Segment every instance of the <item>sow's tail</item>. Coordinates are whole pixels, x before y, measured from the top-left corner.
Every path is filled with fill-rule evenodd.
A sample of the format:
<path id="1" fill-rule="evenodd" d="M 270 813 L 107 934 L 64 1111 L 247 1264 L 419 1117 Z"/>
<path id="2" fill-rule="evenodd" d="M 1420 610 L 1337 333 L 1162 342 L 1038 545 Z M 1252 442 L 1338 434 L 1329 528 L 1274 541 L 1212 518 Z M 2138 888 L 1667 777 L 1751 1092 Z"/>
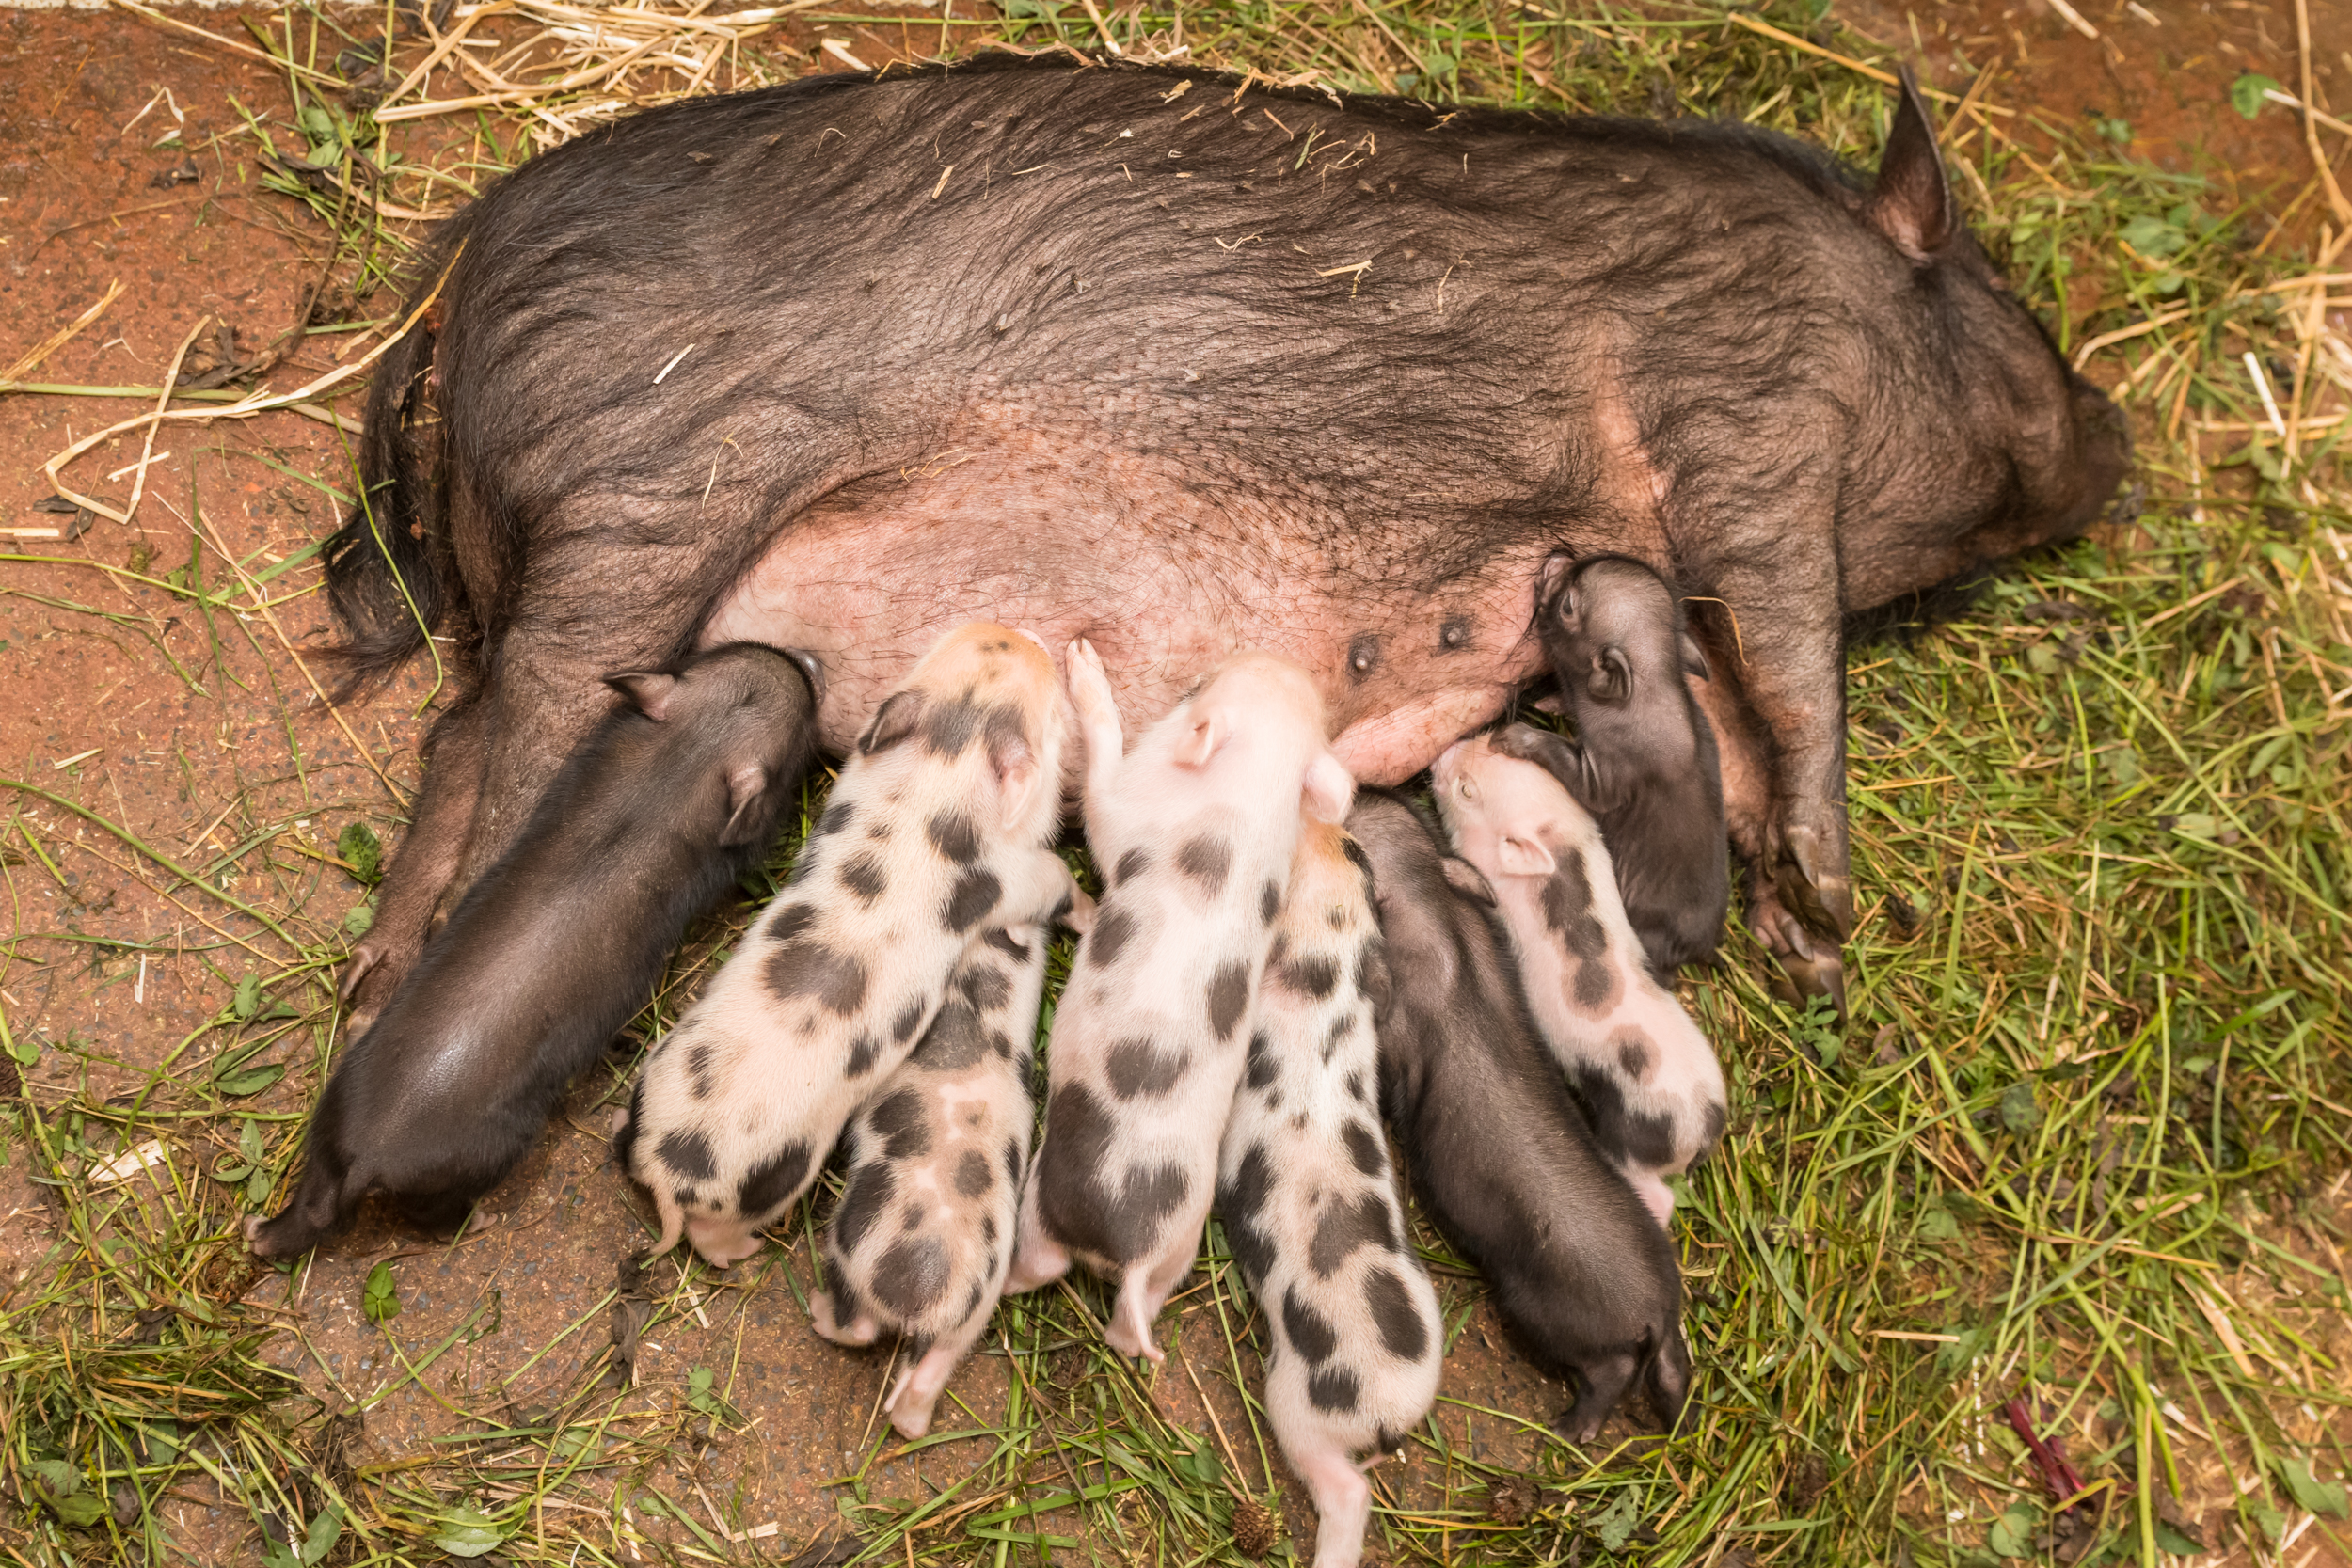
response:
<path id="1" fill-rule="evenodd" d="M 369 394 L 359 454 L 359 494 L 343 523 L 320 547 L 326 590 L 344 641 L 332 654 L 342 677 L 334 700 L 342 701 L 384 678 L 424 645 L 459 594 L 447 531 L 448 440 L 435 384 L 434 356 L 456 275 L 451 266 L 462 215 L 437 235 L 424 288 L 440 287 L 442 293 L 379 363 Z"/>

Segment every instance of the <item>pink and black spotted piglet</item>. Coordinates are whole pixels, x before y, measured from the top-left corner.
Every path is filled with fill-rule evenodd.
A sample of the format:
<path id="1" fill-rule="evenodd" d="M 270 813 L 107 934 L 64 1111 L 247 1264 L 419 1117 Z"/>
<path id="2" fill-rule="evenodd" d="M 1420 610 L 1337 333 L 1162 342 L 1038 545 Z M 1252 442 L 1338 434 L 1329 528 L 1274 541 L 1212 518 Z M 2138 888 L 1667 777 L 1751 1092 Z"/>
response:
<path id="1" fill-rule="evenodd" d="M 1377 1108 L 1379 1065 L 1375 1013 L 1390 990 L 1366 858 L 1341 828 L 1310 822 L 1303 832 L 1258 997 L 1247 1067 L 1224 1135 L 1217 1202 L 1229 1243 L 1263 1309 L 1275 1345 L 1265 1367 L 1265 1406 L 1287 1464 L 1311 1490 L 1320 1516 L 1314 1568 L 1352 1568 L 1360 1559 L 1371 1502 L 1364 1472 L 1426 1416 L 1439 1383 L 1443 1342 L 1434 1291 L 1410 1248 Z"/>
<path id="2" fill-rule="evenodd" d="M 809 1307 L 818 1332 L 839 1344 L 870 1345 L 886 1329 L 903 1336 L 905 1361 L 882 1408 L 898 1433 L 909 1440 L 926 1435 L 943 1387 L 988 1323 L 1009 1264 L 1034 1115 L 1029 1088 L 1034 1034 L 1044 980 L 1047 933 L 1041 927 L 994 930 L 966 953 L 946 1001 L 917 1047 L 853 1121 L 846 1140 L 846 1190 L 829 1226 L 826 1248 L 832 1290 L 813 1295 Z"/>
<path id="3" fill-rule="evenodd" d="M 1450 748 L 1432 770 L 1437 800 L 1456 851 L 1487 878 L 1512 938 L 1521 979 L 1537 1029 L 1589 1111 L 1594 1131 L 1662 1227 L 1670 1220 L 1674 1198 L 1665 1179 L 1691 1167 L 1712 1150 L 1726 1122 L 1725 1085 L 1714 1052 L 1675 996 L 1651 977 L 1641 944 L 1625 912 L 1608 850 L 1595 820 L 1546 768 L 1502 753 L 1481 736 Z"/>
<path id="4" fill-rule="evenodd" d="M 994 929 L 1044 924 L 1079 894 L 1050 845 L 1057 828 L 1068 708 L 1049 656 L 1035 640 L 999 626 L 977 623 L 948 634 L 882 704 L 836 783 L 826 814 L 803 848 L 791 883 L 761 915 L 713 985 L 648 1059 L 615 1145 L 627 1170 L 651 1190 L 664 1224 L 657 1253 L 686 1234 L 707 1260 L 723 1267 L 758 1250 L 757 1231 L 782 1215 L 806 1188 L 847 1121 L 900 1064 L 931 1024 L 956 966 Z"/>
<path id="5" fill-rule="evenodd" d="M 1214 1196 L 1219 1139 L 1246 1056 L 1246 1027 L 1305 812 L 1327 823 L 1343 817 L 1354 784 L 1327 745 L 1321 697 L 1304 669 L 1271 656 L 1247 653 L 1229 661 L 1144 735 L 1126 756 L 1112 689 L 1091 647 L 1080 642 L 1069 657 L 1072 695 L 1088 745 L 1085 800 L 1089 843 L 1110 880 L 1058 1005 L 1048 1046 L 1050 1090 L 1044 1138 L 1024 1196 L 1019 1246 L 1008 1291 L 1027 1291 L 1061 1275 L 1073 1256 L 1120 1283 L 1105 1338 L 1123 1354 L 1163 1358 L 1151 1332 L 1159 1308 L 1190 1269 Z"/>

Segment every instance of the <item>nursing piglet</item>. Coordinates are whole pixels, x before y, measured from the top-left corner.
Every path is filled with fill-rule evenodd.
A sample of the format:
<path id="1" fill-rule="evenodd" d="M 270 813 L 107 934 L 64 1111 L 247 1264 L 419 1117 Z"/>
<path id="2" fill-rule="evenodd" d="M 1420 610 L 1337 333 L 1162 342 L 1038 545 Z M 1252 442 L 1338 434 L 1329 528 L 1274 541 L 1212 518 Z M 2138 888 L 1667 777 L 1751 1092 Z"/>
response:
<path id="1" fill-rule="evenodd" d="M 1680 1283 L 1672 1247 L 1619 1170 L 1601 1153 L 1532 1025 L 1485 878 L 1467 863 L 1445 853 L 1431 826 L 1399 796 L 1360 791 L 1347 828 L 1370 854 L 1392 995 L 1378 1023 L 1384 1106 L 1404 1148 L 1420 1202 L 1458 1252 L 1485 1274 L 1504 1323 L 1528 1357 L 1549 1374 L 1581 1382 L 1577 1400 L 1556 1421 L 1574 1441 L 1588 1441 L 1637 1377 L 1670 1429 L 1688 1395 L 1692 1364 L 1679 1328 Z"/>
<path id="2" fill-rule="evenodd" d="M 1621 556 L 1596 556 L 1576 562 L 1556 554 L 1546 564 L 1538 591 L 1540 641 L 1578 734 L 1574 742 L 1530 726 L 1511 726 L 1495 742 L 1502 753 L 1544 766 L 1596 819 L 1615 856 L 1614 873 L 1625 911 L 1657 976 L 1667 979 L 1678 965 L 1710 959 L 1720 944 L 1728 900 L 1727 837 L 1718 752 L 1712 730 L 1689 690 L 1685 676 L 1708 679 L 1709 671 L 1674 592 L 1645 563 Z"/>
<path id="3" fill-rule="evenodd" d="M 1725 1089 L 1716 1054 L 1676 998 L 1652 979 L 1621 904 L 1607 848 L 1596 822 L 1542 767 L 1499 754 L 1486 736 L 1451 747 L 1432 768 L 1435 793 L 1455 851 L 1487 878 L 1517 952 L 1519 975 L 1538 1030 L 1584 1103 L 1602 1148 L 1616 1160 L 1661 1224 L 1668 1223 L 1674 1199 L 1664 1178 L 1682 1172 L 1712 1149 L 1725 1125 Z"/>
<path id="4" fill-rule="evenodd" d="M 1162 1359 L 1151 1332 L 1159 1308 L 1189 1270 L 1214 1195 L 1219 1141 L 1243 1065 L 1248 1017 L 1299 833 L 1302 812 L 1325 823 L 1343 817 L 1354 783 L 1327 747 L 1321 698 L 1305 670 L 1267 654 L 1242 654 L 1220 667 L 1122 755 L 1122 735 L 1109 683 L 1091 646 L 1080 641 L 1070 654 L 1071 693 L 1088 745 L 1084 807 L 1091 852 L 1111 875 L 1056 1012 L 1048 1051 L 1050 1094 L 1043 1142 L 1025 1193 L 1018 1251 L 1007 1291 L 1027 1291 L 1061 1275 L 1073 1256 L 1120 1283 L 1106 1338 L 1121 1354 Z"/>
<path id="5" fill-rule="evenodd" d="M 1060 818 L 1060 768 L 1069 713 L 1048 654 L 1030 637 L 983 622 L 948 633 L 882 705 L 837 779 L 825 814 L 803 848 L 791 883 L 760 916 L 706 993 L 648 1058 L 614 1143 L 625 1168 L 652 1192 L 664 1226 L 655 1252 L 667 1251 L 684 1231 L 704 1258 L 723 1268 L 758 1250 L 757 1233 L 802 1196 L 848 1119 L 900 1064 L 932 1022 L 957 965 L 993 929 L 1046 923 L 1077 891 L 1050 847 Z"/>
<path id="6" fill-rule="evenodd" d="M 966 953 L 943 1006 L 914 1051 L 853 1120 L 845 1141 L 846 1187 L 828 1228 L 826 1251 L 832 1289 L 810 1297 L 810 1312 L 818 1334 L 844 1345 L 870 1345 L 886 1329 L 903 1337 L 905 1362 L 882 1408 L 903 1438 L 925 1436 L 940 1392 L 989 1323 L 1009 1263 L 1034 1115 L 1029 1089 L 1033 1038 L 1045 975 L 1047 931 L 1037 926 L 994 930 Z"/>
<path id="7" fill-rule="evenodd" d="M 1247 1068 L 1224 1133 L 1217 1203 L 1229 1243 L 1265 1316 L 1275 1345 L 1265 1366 L 1265 1408 L 1287 1464 L 1311 1490 L 1320 1517 L 1314 1568 L 1352 1568 L 1360 1559 L 1371 1502 L 1363 1468 L 1395 1448 L 1427 1413 L 1438 1386 L 1443 1343 L 1435 1293 L 1409 1243 L 1377 1112 L 1378 1057 L 1374 1014 L 1390 989 L 1373 902 L 1369 862 L 1340 827 L 1308 823 L 1297 849 L 1253 1016 Z"/>
<path id="8" fill-rule="evenodd" d="M 508 852 L 469 890 L 376 1021 L 339 1060 L 309 1129 L 306 1167 L 288 1209 L 266 1222 L 250 1215 L 245 1230 L 254 1253 L 268 1259 L 300 1254 L 341 1227 L 367 1192 L 388 1191 L 419 1224 L 452 1226 L 530 1149 L 571 1079 L 600 1057 L 618 1030 L 646 1003 L 666 955 L 689 923 L 765 852 L 813 748 L 811 685 L 787 655 L 742 643 L 709 650 L 674 672 L 616 673 L 608 681 L 624 698 L 563 769 Z"/>

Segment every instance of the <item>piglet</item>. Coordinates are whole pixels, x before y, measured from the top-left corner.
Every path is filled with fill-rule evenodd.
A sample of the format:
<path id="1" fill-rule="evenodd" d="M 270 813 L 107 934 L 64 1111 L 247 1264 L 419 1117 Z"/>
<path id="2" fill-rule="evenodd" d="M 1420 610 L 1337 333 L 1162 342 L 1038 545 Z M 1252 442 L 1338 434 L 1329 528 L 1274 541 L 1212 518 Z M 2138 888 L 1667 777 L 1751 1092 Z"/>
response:
<path id="1" fill-rule="evenodd" d="M 1219 1140 L 1246 1054 L 1248 1020 L 1300 830 L 1301 811 L 1324 823 L 1343 817 L 1354 784 L 1327 746 L 1321 698 L 1305 670 L 1271 655 L 1242 654 L 1221 666 L 1122 755 L 1122 735 L 1110 686 L 1091 645 L 1077 642 L 1069 656 L 1071 692 L 1086 739 L 1085 813 L 1090 849 L 1109 880 L 1057 1006 L 1048 1048 L 1050 1091 L 1044 1137 L 1024 1195 L 1019 1244 L 1008 1291 L 1027 1291 L 1062 1275 L 1073 1256 L 1120 1283 L 1106 1338 L 1123 1354 L 1163 1359 L 1151 1330 L 1161 1306 L 1188 1272 L 1214 1196 Z"/>
<path id="2" fill-rule="evenodd" d="M 1047 652 L 1033 638 L 984 622 L 948 633 L 882 703 L 838 777 L 821 820 L 803 848 L 790 886 L 763 912 L 706 993 L 649 1056 L 614 1141 L 623 1167 L 652 1192 L 664 1227 L 653 1252 L 668 1251 L 684 1232 L 706 1259 L 723 1268 L 758 1250 L 758 1233 L 803 1193 L 850 1117 L 891 1076 L 932 1022 L 957 965 L 991 930 L 1047 922 L 1077 894 L 1068 870 L 1049 847 L 1058 824 L 1068 708 Z"/>
<path id="3" fill-rule="evenodd" d="M 826 1250 L 832 1289 L 810 1297 L 810 1311 L 818 1333 L 842 1345 L 869 1345 L 887 1328 L 904 1337 L 906 1361 L 882 1407 L 899 1434 L 911 1440 L 928 1433 L 938 1395 L 988 1323 L 1009 1264 L 1034 1115 L 1029 1089 L 1034 1035 L 1045 975 L 1047 931 L 1035 926 L 994 930 L 967 951 L 943 1005 L 918 1046 L 855 1117 L 845 1139 L 846 1187 L 828 1228 Z"/>
<path id="4" fill-rule="evenodd" d="M 1311 1492 L 1320 1516 L 1314 1568 L 1352 1568 L 1360 1559 L 1371 1502 L 1362 1469 L 1397 1446 L 1428 1412 L 1439 1383 L 1443 1342 L 1435 1292 L 1410 1246 L 1378 1116 L 1378 1055 L 1374 1017 L 1390 986 L 1374 909 L 1369 861 L 1341 828 L 1310 822 L 1302 832 L 1254 1011 L 1245 1077 L 1232 1107 L 1221 1151 L 1217 1203 L 1229 1243 L 1264 1313 L 1275 1344 L 1265 1368 L 1265 1407 L 1287 1463 Z"/>
<path id="5" fill-rule="evenodd" d="M 1361 791 L 1347 827 L 1371 856 L 1392 994 L 1378 1025 L 1384 1107 L 1405 1150 L 1420 1202 L 1462 1256 L 1483 1270 L 1504 1324 L 1526 1354 L 1549 1374 L 1581 1383 L 1575 1403 L 1556 1422 L 1573 1441 L 1588 1441 L 1637 1377 L 1670 1430 L 1690 1389 L 1691 1360 L 1679 1328 L 1680 1286 L 1673 1249 L 1621 1172 L 1602 1154 L 1538 1037 L 1520 994 L 1492 893 L 1475 866 L 1446 853 L 1430 824 L 1397 795 Z"/>
<path id="6" fill-rule="evenodd" d="M 342 1056 L 322 1096 L 309 1133 L 307 1164 L 290 1207 L 266 1223 L 252 1215 L 245 1227 L 253 1252 L 267 1259 L 300 1254 L 343 1225 L 365 1193 L 391 1192 L 416 1221 L 437 1227 L 454 1224 L 531 1147 L 572 1076 L 595 1061 L 646 997 L 684 927 L 764 853 L 813 748 L 811 684 L 787 655 L 743 643 L 710 650 L 672 673 L 630 673 L 609 677 L 624 700 L 566 765 L 509 850 L 466 895 L 373 1026 Z M 628 942 L 583 939 L 582 928 L 631 934 Z M 608 956 L 616 950 L 640 957 L 618 966 Z"/>
<path id="7" fill-rule="evenodd" d="M 1516 951 L 1519 976 L 1540 1035 L 1582 1100 L 1602 1148 L 1614 1158 L 1662 1227 L 1670 1219 L 1674 1198 L 1664 1178 L 1683 1172 L 1713 1148 L 1725 1124 L 1725 1090 L 1717 1056 L 1677 999 L 1651 978 L 1621 903 L 1597 823 L 1543 768 L 1501 754 L 1485 736 L 1452 746 L 1432 768 L 1435 794 L 1454 848 L 1488 879 Z"/>
<path id="8" fill-rule="evenodd" d="M 1720 944 L 1728 900 L 1727 839 L 1717 747 L 1711 727 L 1690 692 L 1684 676 L 1709 679 L 1708 666 L 1688 628 L 1680 600 L 1648 565 L 1624 556 L 1553 557 L 1546 564 L 1538 592 L 1540 641 L 1578 734 L 1575 742 L 1526 725 L 1512 726 L 1496 741 L 1499 752 L 1545 767 L 1597 821 L 1612 850 L 1623 906 L 1655 974 L 1665 979 L 1681 964 L 1710 960 Z"/>

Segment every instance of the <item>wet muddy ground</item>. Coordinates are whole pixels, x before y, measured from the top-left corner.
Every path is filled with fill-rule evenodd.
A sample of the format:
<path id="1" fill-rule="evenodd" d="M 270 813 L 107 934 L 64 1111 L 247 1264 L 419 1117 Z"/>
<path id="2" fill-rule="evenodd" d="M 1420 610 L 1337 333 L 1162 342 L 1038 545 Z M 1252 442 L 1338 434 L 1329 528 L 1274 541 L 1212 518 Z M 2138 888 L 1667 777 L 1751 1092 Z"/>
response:
<path id="1" fill-rule="evenodd" d="M 256 907 L 301 911 L 289 934 L 325 954 L 365 891 L 335 859 L 338 834 L 364 821 L 394 847 L 433 685 L 426 670 L 334 715 L 315 700 L 297 657 L 325 641 L 328 623 L 305 550 L 332 526 L 350 474 L 344 434 L 320 420 L 278 411 L 239 422 L 163 427 L 130 525 L 97 519 L 79 538 L 14 537 L 6 549 L 219 585 L 296 562 L 269 580 L 269 616 L 204 608 L 79 563 L 0 565 L 0 772 L 97 812 L 187 869 L 230 868 L 221 891 Z M 120 297 L 30 377 L 47 385 L 156 387 L 199 317 L 227 322 L 242 355 L 262 352 L 292 328 L 319 265 L 319 227 L 285 198 L 258 191 L 246 116 L 283 102 L 270 68 L 117 14 L 0 11 L 0 364 L 15 360 L 120 283 Z M 330 1403 L 373 1399 L 358 1461 L 394 1467 L 460 1424 L 450 1404 L 532 1418 L 605 1353 L 616 1262 L 647 1236 L 646 1207 L 606 1163 L 603 1132 L 620 1060 L 578 1088 L 531 1159 L 489 1199 L 487 1226 L 452 1247 L 370 1220 L 291 1274 L 265 1274 L 246 1292 L 289 1325 L 265 1353 Z M 2250 69 L 2296 89 L 2291 5 L 2079 4 L 2094 40 L 2032 0 L 2013 5 L 1856 2 L 1839 13 L 1892 48 L 1915 38 L 1931 78 L 1965 91 L 1964 65 L 2001 65 L 1991 97 L 2066 124 L 2099 116 L 2127 153 L 2207 176 L 2303 236 L 2323 212 L 2299 125 L 2275 104 L 2249 121 L 2229 105 L 2229 84 Z M 845 1353 L 815 1338 L 798 1303 L 812 1280 L 806 1237 L 722 1280 L 660 1262 L 647 1282 L 659 1295 L 692 1291 L 700 1307 L 643 1345 L 630 1429 L 659 1487 L 730 1530 L 776 1524 L 775 1544 L 805 1541 L 837 1516 L 828 1484 L 868 1454 L 885 1355 Z M 91 1052 L 88 1086 L 103 1098 L 183 1051 L 172 1070 L 203 1074 L 222 1037 L 201 1033 L 249 972 L 274 973 L 283 950 L 118 840 L 44 800 L 21 795 L 16 803 L 56 858 L 55 877 L 12 835 L 5 852 L 11 952 L 0 961 L 0 999 L 19 1040 L 77 1041 Z M 139 406 L 121 398 L 0 396 L 0 527 L 72 531 L 73 517 L 43 510 L 50 455 Z M 1211 1291 L 1190 1299 L 1176 1354 L 1149 1388 L 1168 1419 L 1210 1441 L 1245 1429 Z M 1505 1351 L 1484 1307 L 1470 1319 L 1448 1372 L 1450 1394 L 1540 1423 L 1565 1395 Z M 56 1213 L 14 1156 L 0 1174 L 0 1278 L 23 1278 L 57 1240 Z M 234 1158 L 234 1117 L 216 1117 L 181 1164 L 220 1238 L 205 1256 L 228 1270 L 238 1191 L 193 1173 Z M 167 1505 L 189 1561 L 252 1561 L 247 1522 L 200 1502 L 201 1486 Z M 294 1069 L 236 1108 L 272 1128 L 302 1115 L 319 1044 L 301 1029 L 252 1058 Z M 2352 0 L 2313 0 L 2317 97 L 2352 110 Z M 877 1465 L 866 1480 L 875 1496 L 917 1497 L 983 1456 L 977 1439 Z M 1539 1438 L 1521 1425 L 1453 1408 L 1445 1421 L 1480 1456 L 1523 1465 Z M 144 454 L 135 436 L 103 442 L 68 478 L 121 504 Z M 360 333 L 310 335 L 270 378 L 280 388 L 332 372 Z M 691 1403 L 697 1368 L 753 1425 L 708 1441 Z M 1009 1362 L 984 1355 L 952 1387 L 982 1418 L 1002 1407 Z M 930 40 L 879 23 L 833 29 L 872 63 Z M 403 1310 L 381 1331 L 359 1309 L 370 1270 L 389 1259 Z M 34 1094 L 70 1092 L 80 1062 L 53 1050 L 24 1069 Z M 457 1338 L 415 1381 L 387 1358 L 387 1335 L 411 1359 Z M 24 938 L 62 931 L 148 946 L 143 953 Z M 325 971 L 279 988 L 301 1011 L 319 1002 Z M 1411 1462 L 1387 1473 L 1403 1499 L 1425 1495 Z M 1083 1388 L 1051 1393 L 1070 1419 L 1086 1418 Z M 685 1539 L 676 1524 L 635 1518 L 648 1539 Z M 1312 1519 L 1295 1486 L 1293 1536 L 1311 1539 Z M 1467 1281 L 1451 1280 L 1448 1307 L 1472 1299 Z M 324 400 L 356 420 L 357 396 Z"/>

